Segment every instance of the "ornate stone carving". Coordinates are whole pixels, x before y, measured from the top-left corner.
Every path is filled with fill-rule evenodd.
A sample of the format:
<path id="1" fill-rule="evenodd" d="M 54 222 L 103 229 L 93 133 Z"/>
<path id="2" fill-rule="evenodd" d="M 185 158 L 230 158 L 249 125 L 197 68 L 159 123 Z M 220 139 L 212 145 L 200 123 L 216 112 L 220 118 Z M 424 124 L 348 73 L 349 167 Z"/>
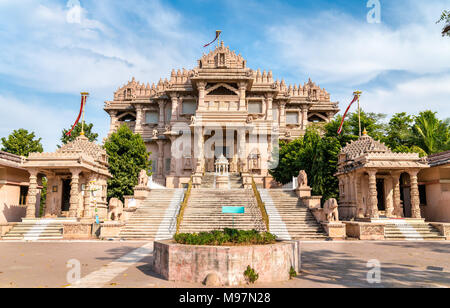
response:
<path id="1" fill-rule="evenodd" d="M 326 201 L 324 205 L 324 210 L 325 218 L 327 222 L 339 222 L 338 202 L 337 201 L 337 200 L 333 198 Z"/>
<path id="2" fill-rule="evenodd" d="M 308 187 L 308 178 L 305 170 L 301 170 L 297 178 L 298 184 L 298 186 L 302 188 L 304 187 Z"/>
<path id="3" fill-rule="evenodd" d="M 139 174 L 139 180 L 138 185 L 141 186 L 145 186 L 145 188 L 148 184 L 148 175 L 146 170 L 141 170 Z"/>

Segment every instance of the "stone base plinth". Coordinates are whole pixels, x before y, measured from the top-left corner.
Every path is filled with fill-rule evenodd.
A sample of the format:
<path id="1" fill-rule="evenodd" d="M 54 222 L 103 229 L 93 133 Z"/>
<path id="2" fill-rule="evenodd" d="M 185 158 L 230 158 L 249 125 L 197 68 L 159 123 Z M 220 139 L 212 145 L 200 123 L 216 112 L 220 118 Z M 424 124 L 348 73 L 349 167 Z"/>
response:
<path id="1" fill-rule="evenodd" d="M 3 223 L 5 224 L 0 224 L 0 239 L 10 231 L 14 226 L 18 224 L 19 223 Z"/>
<path id="2" fill-rule="evenodd" d="M 300 242 L 281 242 L 273 245 L 253 246 L 193 246 L 176 244 L 172 241 L 163 241 L 154 243 L 154 252 L 153 271 L 170 281 L 181 282 L 203 283 L 208 275 L 215 275 L 218 279 L 221 286 L 236 286 L 246 284 L 246 279 L 244 273 L 248 266 L 252 267 L 259 275 L 258 283 L 280 282 L 289 280 L 289 272 L 292 266 L 299 274 L 300 270 L 300 262 L 299 258 Z"/>
<path id="3" fill-rule="evenodd" d="M 141 199 L 139 200 L 145 199 L 148 197 L 151 190 L 149 187 L 145 186 L 136 186 L 134 190 L 134 198 L 137 199 Z"/>
<path id="4" fill-rule="evenodd" d="M 311 195 L 312 189 L 309 187 L 299 187 L 295 190 L 296 192 L 296 193 L 299 198 L 310 197 L 311 197 Z"/>
<path id="5" fill-rule="evenodd" d="M 441 236 L 443 236 L 447 239 L 445 240 L 450 240 L 450 223 L 429 223 L 438 230 L 439 230 Z"/>
<path id="6" fill-rule="evenodd" d="M 322 196 L 311 196 L 307 197 L 300 197 L 301 203 L 302 205 L 307 207 L 310 209 L 319 209 L 321 208 L 321 204 Z"/>
<path id="7" fill-rule="evenodd" d="M 322 225 L 329 238 L 334 239 L 345 239 L 346 237 L 346 225 L 343 223 L 337 222 L 333 222 L 335 223 L 322 223 Z"/>
<path id="8" fill-rule="evenodd" d="M 93 234 L 92 229 L 92 222 L 65 222 L 63 225 L 63 238 L 68 240 L 72 240 L 91 239 Z"/>
<path id="9" fill-rule="evenodd" d="M 346 226 L 346 231 L 347 237 L 356 238 L 360 240 L 385 240 L 384 234 L 385 228 L 385 223 L 357 222 L 343 222 Z"/>
<path id="10" fill-rule="evenodd" d="M 229 187 L 229 178 L 226 174 L 226 176 L 216 176 L 216 188 L 219 189 L 228 189 Z"/>
<path id="11" fill-rule="evenodd" d="M 121 222 L 105 222 L 100 225 L 100 239 L 105 239 L 114 238 L 118 237 L 121 229 L 125 224 Z"/>

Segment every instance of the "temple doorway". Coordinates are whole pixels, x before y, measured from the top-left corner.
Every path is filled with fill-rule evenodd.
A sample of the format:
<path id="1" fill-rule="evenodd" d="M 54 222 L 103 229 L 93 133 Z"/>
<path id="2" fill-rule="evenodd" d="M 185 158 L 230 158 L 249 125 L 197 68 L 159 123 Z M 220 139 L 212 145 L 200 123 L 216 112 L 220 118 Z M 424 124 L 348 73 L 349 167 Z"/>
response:
<path id="1" fill-rule="evenodd" d="M 400 182 L 401 200 L 403 204 L 403 211 L 404 217 L 408 218 L 412 216 L 411 199 L 411 190 L 410 179 L 409 174 L 405 173 L 401 175 Z"/>
<path id="2" fill-rule="evenodd" d="M 381 211 L 385 211 L 386 208 L 385 203 L 385 186 L 384 179 L 377 179 L 377 192 L 378 206 L 378 210 Z"/>
<path id="3" fill-rule="evenodd" d="M 69 179 L 66 179 L 62 180 L 62 201 L 61 208 L 62 212 L 68 212 L 70 208 L 70 200 L 71 180 Z"/>

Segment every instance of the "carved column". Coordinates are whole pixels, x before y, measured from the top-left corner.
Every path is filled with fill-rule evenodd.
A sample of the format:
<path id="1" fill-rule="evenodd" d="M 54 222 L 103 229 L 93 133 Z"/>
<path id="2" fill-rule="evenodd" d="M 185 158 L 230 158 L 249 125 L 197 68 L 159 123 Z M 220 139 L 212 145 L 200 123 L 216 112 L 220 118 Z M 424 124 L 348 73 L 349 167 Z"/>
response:
<path id="1" fill-rule="evenodd" d="M 198 82 L 197 85 L 197 87 L 199 95 L 199 104 L 198 108 L 200 111 L 204 111 L 207 109 L 205 105 L 205 94 L 206 82 Z"/>
<path id="2" fill-rule="evenodd" d="M 245 110 L 246 102 L 246 93 L 247 83 L 245 82 L 240 82 L 239 85 L 239 110 Z"/>
<path id="3" fill-rule="evenodd" d="M 367 172 L 369 175 L 369 203 L 368 201 L 369 217 L 372 218 L 379 218 L 378 207 L 378 198 L 376 182 L 376 177 L 377 171 L 375 170 L 368 170 Z"/>
<path id="4" fill-rule="evenodd" d="M 116 124 L 118 119 L 117 118 L 118 112 L 116 111 L 111 111 L 109 112 L 110 116 L 110 127 L 109 134 L 110 134 L 114 133 Z"/>
<path id="5" fill-rule="evenodd" d="M 286 102 L 280 102 L 280 125 L 281 127 L 285 127 L 286 125 Z"/>
<path id="6" fill-rule="evenodd" d="M 196 167 L 200 162 L 201 171 L 205 170 L 204 159 L 204 142 L 203 127 L 201 126 L 196 126 L 194 129 L 194 143 L 195 141 L 194 157 L 196 160 Z M 197 166 L 196 168 L 196 172 L 200 172 L 200 170 L 197 170 Z"/>
<path id="7" fill-rule="evenodd" d="M 301 110 L 302 112 L 302 130 L 306 130 L 308 125 L 308 108 L 305 106 L 303 106 Z"/>
<path id="8" fill-rule="evenodd" d="M 93 218 L 94 216 L 93 210 L 91 207 L 91 191 L 93 188 L 89 182 L 94 181 L 94 177 L 95 175 L 91 173 L 91 174 L 86 175 L 85 184 L 84 196 L 84 200 L 83 204 L 84 206 L 83 217 L 86 218 Z"/>
<path id="9" fill-rule="evenodd" d="M 176 149 L 175 148 L 175 144 L 178 137 L 179 136 L 169 136 L 169 137 L 171 144 L 171 157 L 170 170 L 170 174 L 171 176 L 175 176 L 177 173 L 177 167 L 180 156 L 181 157 L 180 153 L 177 152 L 180 150 Z"/>
<path id="10" fill-rule="evenodd" d="M 273 99 L 271 95 L 267 95 L 269 96 L 266 96 L 266 110 L 267 108 L 266 116 L 266 120 L 268 121 L 272 121 L 273 119 L 273 110 L 272 112 L 273 106 Z"/>
<path id="11" fill-rule="evenodd" d="M 171 94 L 172 109 L 171 122 L 174 122 L 178 121 L 178 101 L 179 99 L 177 94 Z"/>
<path id="12" fill-rule="evenodd" d="M 420 200 L 418 182 L 417 173 L 418 175 L 418 170 L 414 170 L 408 172 L 410 176 L 411 188 L 411 206 L 412 218 L 421 218 L 420 204 Z"/>
<path id="13" fill-rule="evenodd" d="M 136 110 L 136 118 L 135 133 L 143 132 L 142 131 L 143 109 L 141 105 L 137 105 L 135 106 Z"/>
<path id="14" fill-rule="evenodd" d="M 244 129 L 238 129 L 238 156 L 240 163 L 241 168 L 240 172 L 247 172 L 247 164 L 246 145 L 246 130 Z"/>
<path id="15" fill-rule="evenodd" d="M 357 207 L 356 204 L 357 204 L 356 189 L 356 175 L 353 173 L 351 173 L 349 179 L 349 193 L 350 191 L 349 200 L 349 212 L 347 218 L 351 218 L 355 216 Z"/>
<path id="16" fill-rule="evenodd" d="M 404 215 L 402 206 L 401 201 L 400 182 L 400 179 L 401 173 L 399 172 L 397 173 L 392 173 L 393 187 L 393 195 L 394 211 L 394 215 L 397 217 L 403 217 Z"/>
<path id="17" fill-rule="evenodd" d="M 158 102 L 159 110 L 159 118 L 158 127 L 163 128 L 164 126 L 165 119 L 164 106 L 165 106 L 164 101 L 160 101 Z"/>
<path id="18" fill-rule="evenodd" d="M 72 175 L 71 184 L 70 198 L 70 202 L 69 217 L 77 217 L 78 210 L 79 204 L 79 176 L 81 172 L 81 169 L 75 168 L 77 169 L 71 169 L 70 171 Z"/>
<path id="19" fill-rule="evenodd" d="M 36 218 L 36 208 L 38 189 L 38 185 L 37 180 L 38 170 L 36 169 L 29 169 L 28 171 L 30 175 L 29 180 L 30 183 L 29 186 L 28 194 L 27 199 L 26 218 Z"/>
<path id="20" fill-rule="evenodd" d="M 363 200 L 362 189 L 362 181 L 363 177 L 362 174 L 357 174 L 356 177 L 356 190 L 355 194 L 356 194 L 357 205 L 357 209 L 356 218 L 364 218 L 365 214 L 365 208 Z"/>
<path id="21" fill-rule="evenodd" d="M 164 159 L 163 161 L 164 155 L 164 142 L 163 140 L 159 140 L 157 141 L 158 149 L 158 154 L 157 173 L 157 177 L 159 178 L 163 178 L 163 169 Z"/>

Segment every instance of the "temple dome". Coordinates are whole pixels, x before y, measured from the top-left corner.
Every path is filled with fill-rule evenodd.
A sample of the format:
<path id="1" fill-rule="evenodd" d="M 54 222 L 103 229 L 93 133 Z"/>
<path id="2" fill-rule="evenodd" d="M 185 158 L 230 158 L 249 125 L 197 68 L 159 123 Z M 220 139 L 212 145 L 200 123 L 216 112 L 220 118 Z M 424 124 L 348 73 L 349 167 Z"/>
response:
<path id="1" fill-rule="evenodd" d="M 367 153 L 392 153 L 392 151 L 384 144 L 380 142 L 375 140 L 371 137 L 365 134 L 356 141 L 353 141 L 345 146 L 342 150 L 341 154 L 345 154 L 347 157 L 347 159 L 353 159 L 357 157 L 361 156 Z"/>
<path id="2" fill-rule="evenodd" d="M 66 154 L 82 153 L 87 155 L 98 161 L 104 162 L 106 158 L 106 151 L 99 145 L 95 143 L 90 141 L 86 136 L 78 136 L 75 140 L 64 145 L 55 152 L 59 153 Z"/>

